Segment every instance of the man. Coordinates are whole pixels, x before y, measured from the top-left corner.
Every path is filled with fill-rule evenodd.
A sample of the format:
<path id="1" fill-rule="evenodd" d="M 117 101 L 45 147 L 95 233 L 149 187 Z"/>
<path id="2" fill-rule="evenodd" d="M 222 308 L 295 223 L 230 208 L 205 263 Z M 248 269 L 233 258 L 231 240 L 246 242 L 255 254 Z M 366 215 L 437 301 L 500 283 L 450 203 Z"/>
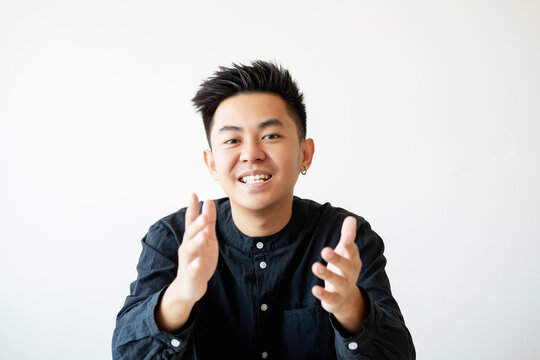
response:
<path id="1" fill-rule="evenodd" d="M 230 68 L 222 68 L 203 83 L 193 100 L 202 115 L 210 150 L 204 151 L 204 160 L 212 177 L 220 183 L 228 197 L 214 201 L 205 201 L 201 207 L 195 194 L 187 207 L 162 219 L 152 226 L 142 241 L 143 249 L 139 260 L 137 280 L 131 284 L 131 292 L 118 316 L 113 339 L 113 357 L 119 359 L 415 359 L 415 350 L 384 270 L 383 242 L 364 219 L 345 210 L 294 197 L 293 192 L 299 173 L 305 174 L 311 165 L 314 152 L 313 139 L 306 139 L 306 115 L 303 96 L 287 70 L 268 62 L 256 61 L 249 65 L 234 65 Z"/>

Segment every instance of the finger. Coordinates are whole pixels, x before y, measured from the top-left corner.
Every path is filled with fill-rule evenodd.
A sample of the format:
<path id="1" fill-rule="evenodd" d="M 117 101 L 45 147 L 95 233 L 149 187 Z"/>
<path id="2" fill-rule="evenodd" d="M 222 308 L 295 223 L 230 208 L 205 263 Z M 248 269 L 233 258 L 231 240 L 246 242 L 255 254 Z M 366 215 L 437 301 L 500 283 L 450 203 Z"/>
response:
<path id="1" fill-rule="evenodd" d="M 203 228 L 190 239 L 188 241 L 184 241 L 182 245 L 179 249 L 179 260 L 184 266 L 192 262 L 195 258 L 200 257 L 203 259 L 205 258 L 204 253 L 205 255 L 206 243 L 206 239 L 209 237 L 207 228 Z"/>
<path id="2" fill-rule="evenodd" d="M 355 243 L 354 242 L 354 241 L 356 237 L 356 219 L 352 216 L 348 216 L 343 222 L 341 232 L 340 244 L 342 241 L 344 245 Z"/>
<path id="3" fill-rule="evenodd" d="M 215 222 L 216 220 L 216 208 L 215 204 L 213 200 L 207 200 L 203 203 L 202 214 L 206 215 L 208 219 L 209 222 Z"/>
<path id="4" fill-rule="evenodd" d="M 348 255 L 346 252 L 355 251 L 354 247 L 353 247 L 356 236 L 356 219 L 351 216 L 345 218 L 342 225 L 340 240 L 338 244 L 334 250 L 341 255 Z M 353 254 L 349 256 L 355 256 Z"/>
<path id="5" fill-rule="evenodd" d="M 206 232 L 205 241 L 206 246 L 210 248 L 215 245 L 217 241 L 216 230 L 216 221 L 217 217 L 216 210 L 216 206 L 213 200 L 206 200 L 203 205 L 203 211 L 202 216 L 203 214 L 206 218 L 208 224 L 205 229 Z"/>
<path id="6" fill-rule="evenodd" d="M 209 222 L 208 217 L 206 214 L 200 214 L 190 225 L 187 229 L 186 227 L 183 237 L 183 242 L 188 242 L 190 241 L 207 226 L 215 226 L 214 223 Z"/>
<path id="7" fill-rule="evenodd" d="M 348 284 L 346 279 L 338 274 L 330 270 L 322 264 L 317 262 L 312 265 L 312 271 L 314 275 L 323 280 L 328 284 L 339 293 L 343 292 L 347 287 Z"/>
<path id="8" fill-rule="evenodd" d="M 187 209 L 185 215 L 185 228 L 188 229 L 189 227 L 195 220 L 199 214 L 198 199 L 196 194 L 192 193 L 189 201 Z"/>
<path id="9" fill-rule="evenodd" d="M 322 287 L 318 285 L 314 285 L 312 289 L 312 294 L 318 299 L 322 302 L 327 304 L 331 306 L 339 302 L 339 301 L 341 297 L 338 293 L 330 292 L 326 290 Z"/>
<path id="10" fill-rule="evenodd" d="M 356 268 L 354 258 L 350 259 L 346 257 L 339 254 L 330 248 L 327 247 L 322 250 L 321 255 L 324 260 L 335 267 L 339 269 L 338 273 L 345 275 L 345 277 L 356 277 Z M 328 267 L 333 270 L 330 266 Z"/>

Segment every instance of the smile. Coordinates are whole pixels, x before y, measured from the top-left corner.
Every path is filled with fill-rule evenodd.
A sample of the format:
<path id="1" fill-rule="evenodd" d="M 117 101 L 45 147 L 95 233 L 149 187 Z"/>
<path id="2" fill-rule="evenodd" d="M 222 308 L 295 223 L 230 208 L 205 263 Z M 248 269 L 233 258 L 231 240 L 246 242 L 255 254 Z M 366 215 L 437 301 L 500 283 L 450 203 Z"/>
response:
<path id="1" fill-rule="evenodd" d="M 242 183 L 249 184 L 255 184 L 262 183 L 270 179 L 272 175 L 264 174 L 256 174 L 258 175 L 253 175 L 245 176 L 240 179 Z"/>

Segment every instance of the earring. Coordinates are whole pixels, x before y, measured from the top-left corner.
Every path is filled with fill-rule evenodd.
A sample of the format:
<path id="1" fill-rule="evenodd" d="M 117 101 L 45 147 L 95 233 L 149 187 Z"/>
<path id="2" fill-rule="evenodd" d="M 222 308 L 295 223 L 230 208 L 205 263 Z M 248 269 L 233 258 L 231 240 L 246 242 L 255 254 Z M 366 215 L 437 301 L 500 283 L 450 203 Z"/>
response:
<path id="1" fill-rule="evenodd" d="M 306 166 L 304 166 L 304 170 L 302 171 L 301 172 L 302 175 L 306 175 L 307 174 L 307 170 Z"/>

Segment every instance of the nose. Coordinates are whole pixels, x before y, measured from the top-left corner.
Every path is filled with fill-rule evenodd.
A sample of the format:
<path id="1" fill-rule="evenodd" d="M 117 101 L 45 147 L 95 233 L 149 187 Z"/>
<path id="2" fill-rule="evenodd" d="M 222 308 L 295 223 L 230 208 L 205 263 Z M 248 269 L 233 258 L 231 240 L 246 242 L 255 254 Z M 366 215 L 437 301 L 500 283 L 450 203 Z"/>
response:
<path id="1" fill-rule="evenodd" d="M 240 159 L 241 162 L 259 162 L 265 160 L 265 153 L 262 148 L 260 143 L 257 141 L 245 141 L 241 150 Z"/>

